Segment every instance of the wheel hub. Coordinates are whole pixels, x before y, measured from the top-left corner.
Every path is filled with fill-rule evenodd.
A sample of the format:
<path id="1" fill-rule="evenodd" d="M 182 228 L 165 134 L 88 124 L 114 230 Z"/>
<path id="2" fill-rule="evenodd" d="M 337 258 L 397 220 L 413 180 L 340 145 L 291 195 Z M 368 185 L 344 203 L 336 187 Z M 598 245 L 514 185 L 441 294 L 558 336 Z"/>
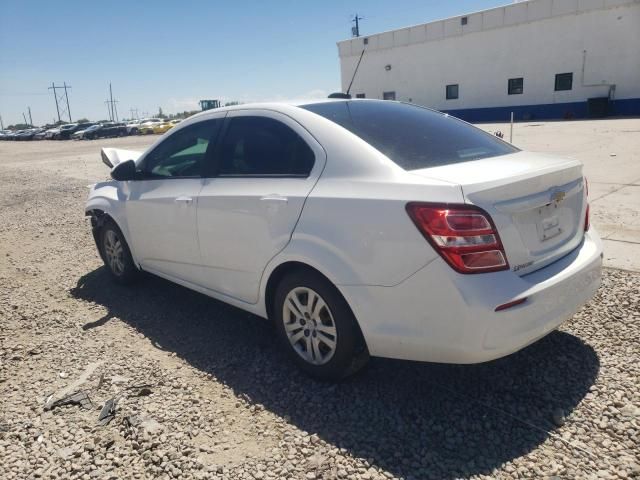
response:
<path id="1" fill-rule="evenodd" d="M 318 293 L 308 287 L 298 287 L 289 292 L 285 299 L 283 310 L 283 319 L 285 330 L 290 343 L 294 349 L 305 361 L 317 365 L 325 364 L 333 357 L 337 344 L 337 331 L 332 314 L 324 300 Z"/>

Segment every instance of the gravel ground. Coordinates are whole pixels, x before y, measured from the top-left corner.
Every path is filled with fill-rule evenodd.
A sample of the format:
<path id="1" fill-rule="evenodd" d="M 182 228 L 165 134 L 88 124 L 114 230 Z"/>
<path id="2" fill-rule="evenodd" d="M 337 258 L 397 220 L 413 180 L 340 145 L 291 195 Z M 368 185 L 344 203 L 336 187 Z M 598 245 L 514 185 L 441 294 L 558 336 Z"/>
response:
<path id="1" fill-rule="evenodd" d="M 300 374 L 277 347 L 275 336 L 267 322 L 204 296 L 148 275 L 130 289 L 111 284 L 100 262 L 82 208 L 87 193 L 82 156 L 76 143 L 43 142 L 29 148 L 4 141 L 0 147 L 0 456 L 0 479 L 45 478 L 83 478 L 365 479 L 542 478 L 640 478 L 640 274 L 606 269 L 602 287 L 594 300 L 559 330 L 515 355 L 482 365 L 452 366 L 373 359 L 362 373 L 340 384 L 318 383 Z M 61 396 L 66 386 L 69 392 L 85 391 L 91 403 L 43 408 Z M 97 422 L 103 404 L 116 395 L 119 399 L 113 420 L 104 426 Z M 96 171 L 106 174 L 95 153 Z M 38 155 L 46 157 L 40 164 L 29 160 Z"/>

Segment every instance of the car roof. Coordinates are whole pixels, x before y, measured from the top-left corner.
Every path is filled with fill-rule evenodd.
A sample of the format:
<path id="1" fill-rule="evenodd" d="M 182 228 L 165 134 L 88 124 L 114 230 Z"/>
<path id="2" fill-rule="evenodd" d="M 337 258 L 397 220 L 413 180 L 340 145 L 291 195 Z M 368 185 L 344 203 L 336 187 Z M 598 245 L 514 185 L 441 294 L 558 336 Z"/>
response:
<path id="1" fill-rule="evenodd" d="M 197 113 L 188 119 L 197 118 L 202 119 L 216 114 L 222 112 L 251 109 L 263 109 L 280 111 L 284 108 L 289 107 L 298 107 L 315 104 L 349 102 L 388 102 L 388 100 L 366 99 L 358 99 L 326 98 L 320 99 L 317 98 L 308 100 L 302 99 L 287 100 L 271 102 L 264 102 L 246 103 L 235 105 L 216 108 Z"/>

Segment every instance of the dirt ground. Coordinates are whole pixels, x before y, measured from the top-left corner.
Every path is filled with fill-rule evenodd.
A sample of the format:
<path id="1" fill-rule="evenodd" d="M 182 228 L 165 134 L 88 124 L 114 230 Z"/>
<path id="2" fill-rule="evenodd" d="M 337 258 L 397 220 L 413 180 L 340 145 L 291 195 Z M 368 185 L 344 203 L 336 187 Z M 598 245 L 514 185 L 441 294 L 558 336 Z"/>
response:
<path id="1" fill-rule="evenodd" d="M 374 359 L 362 373 L 340 384 L 316 383 L 298 372 L 279 349 L 268 322 L 194 292 L 149 275 L 130 288 L 111 284 L 99 259 L 83 209 L 88 184 L 107 177 L 109 171 L 100 161 L 99 150 L 103 145 L 142 150 L 158 136 L 79 142 L 0 142 L 0 479 L 53 478 L 105 479 L 126 478 L 314 479 L 595 478 L 640 478 L 640 273 L 607 268 L 598 296 L 558 331 L 513 356 L 482 365 L 452 366 Z M 634 245 L 638 230 L 639 144 L 640 119 L 596 122 L 564 122 L 517 126 L 514 143 L 523 147 L 572 155 L 584 161 L 591 183 L 595 223 L 614 244 Z M 70 392 L 83 391 L 88 396 L 78 405 L 53 405 L 65 388 Z M 102 426 L 97 419 L 106 400 L 119 398 L 113 419 Z M 554 134 L 562 140 L 551 145 Z"/>

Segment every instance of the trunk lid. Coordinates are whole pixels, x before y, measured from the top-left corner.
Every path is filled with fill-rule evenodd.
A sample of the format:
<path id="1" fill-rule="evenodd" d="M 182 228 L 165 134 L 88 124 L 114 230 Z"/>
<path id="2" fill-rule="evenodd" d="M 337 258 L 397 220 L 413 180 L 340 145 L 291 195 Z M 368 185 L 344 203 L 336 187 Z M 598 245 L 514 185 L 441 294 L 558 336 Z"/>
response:
<path id="1" fill-rule="evenodd" d="M 586 198 L 581 161 L 528 152 L 518 152 L 513 154 L 474 161 L 412 171 L 416 175 L 452 182 L 460 185 L 465 202 L 481 207 L 492 217 L 502 241 L 511 270 L 522 276 L 547 265 L 570 252 L 581 243 L 584 233 Z"/>

